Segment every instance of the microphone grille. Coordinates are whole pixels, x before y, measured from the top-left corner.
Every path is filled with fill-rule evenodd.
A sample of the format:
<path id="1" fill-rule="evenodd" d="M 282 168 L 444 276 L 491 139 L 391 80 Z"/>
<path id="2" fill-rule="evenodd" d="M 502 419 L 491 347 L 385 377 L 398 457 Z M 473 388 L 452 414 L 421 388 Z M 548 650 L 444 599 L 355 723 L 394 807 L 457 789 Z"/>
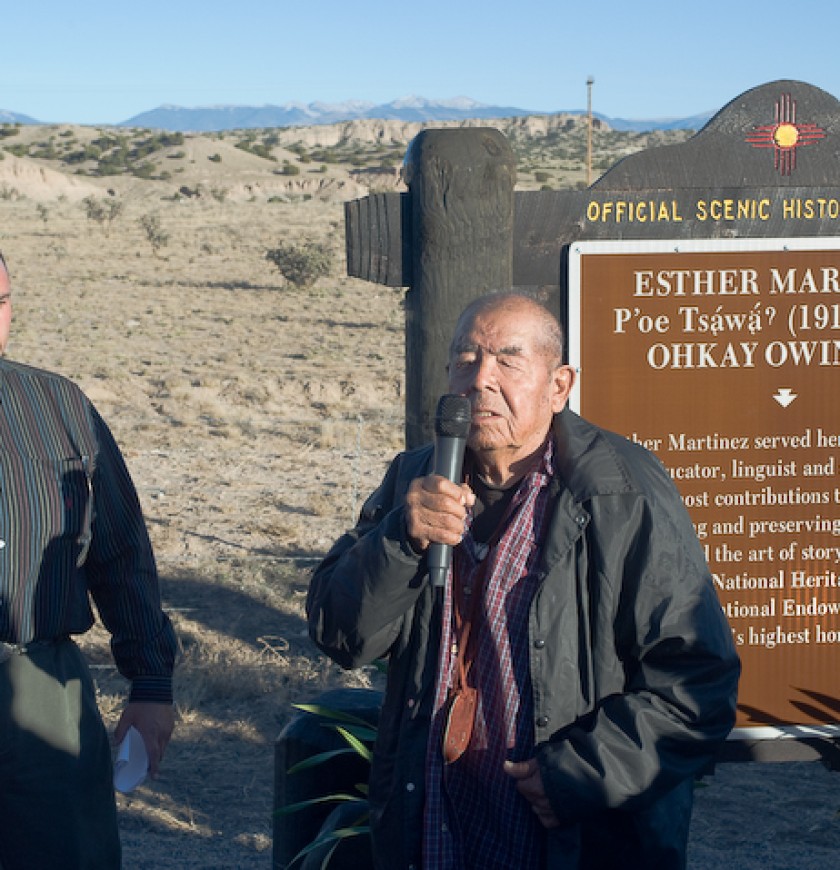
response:
<path id="1" fill-rule="evenodd" d="M 471 405 L 468 397 L 452 394 L 442 395 L 438 403 L 435 421 L 435 434 L 439 436 L 461 438 L 467 438 L 471 425 Z"/>

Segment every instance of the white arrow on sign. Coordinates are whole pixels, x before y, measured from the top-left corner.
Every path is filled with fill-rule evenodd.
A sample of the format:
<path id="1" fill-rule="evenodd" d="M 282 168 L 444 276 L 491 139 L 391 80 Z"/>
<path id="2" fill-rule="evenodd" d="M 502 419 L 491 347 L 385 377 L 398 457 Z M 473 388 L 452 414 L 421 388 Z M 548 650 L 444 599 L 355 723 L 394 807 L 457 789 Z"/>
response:
<path id="1" fill-rule="evenodd" d="M 798 396 L 789 388 L 780 388 L 777 393 L 773 397 L 783 408 L 787 408 Z"/>

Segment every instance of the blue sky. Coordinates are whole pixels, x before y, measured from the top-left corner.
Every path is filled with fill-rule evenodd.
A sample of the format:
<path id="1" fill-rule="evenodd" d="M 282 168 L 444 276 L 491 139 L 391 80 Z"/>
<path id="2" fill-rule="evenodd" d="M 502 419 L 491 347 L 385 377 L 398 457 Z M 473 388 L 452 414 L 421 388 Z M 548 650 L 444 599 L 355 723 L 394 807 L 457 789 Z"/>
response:
<path id="1" fill-rule="evenodd" d="M 382 103 L 413 94 L 435 100 L 466 96 L 482 102 L 537 111 L 581 110 L 586 107 L 586 78 L 593 75 L 593 109 L 608 116 L 636 119 L 683 117 L 718 109 L 746 90 L 776 79 L 800 79 L 840 97 L 840 68 L 837 46 L 840 5 L 830 0 L 789 2 L 744 0 L 706 0 L 701 4 L 684 4 L 676 0 L 596 0 L 574 4 L 561 0 L 483 0 L 430 0 L 408 3 L 398 0 L 226 0 L 138 0 L 134 2 L 45 0 L 5 4 L 1 17 L 0 110 L 19 112 L 47 122 L 116 123 L 166 103 L 189 107 L 226 104 L 254 105 L 362 100 Z"/>

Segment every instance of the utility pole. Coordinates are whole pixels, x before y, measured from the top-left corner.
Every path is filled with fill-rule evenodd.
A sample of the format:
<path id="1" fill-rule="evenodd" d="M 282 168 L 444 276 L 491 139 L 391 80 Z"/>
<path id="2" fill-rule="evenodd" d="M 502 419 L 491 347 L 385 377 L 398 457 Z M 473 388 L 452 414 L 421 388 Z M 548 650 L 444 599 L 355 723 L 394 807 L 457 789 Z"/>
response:
<path id="1" fill-rule="evenodd" d="M 587 141 L 587 187 L 591 186 L 592 182 L 592 128 L 593 124 L 592 113 L 592 87 L 594 83 L 594 77 L 590 75 L 587 79 L 587 114 L 588 118 Z"/>

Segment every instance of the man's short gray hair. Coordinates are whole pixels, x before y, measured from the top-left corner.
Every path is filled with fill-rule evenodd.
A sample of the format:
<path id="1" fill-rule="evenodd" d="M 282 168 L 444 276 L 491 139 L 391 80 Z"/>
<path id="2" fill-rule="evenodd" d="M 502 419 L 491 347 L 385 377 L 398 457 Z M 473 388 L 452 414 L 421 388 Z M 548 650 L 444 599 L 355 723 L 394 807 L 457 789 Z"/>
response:
<path id="1" fill-rule="evenodd" d="M 469 319 L 484 311 L 511 306 L 524 303 L 530 306 L 537 313 L 540 326 L 540 333 L 537 337 L 538 344 L 549 360 L 551 370 L 562 364 L 564 357 L 565 336 L 563 328 L 557 318 L 543 302 L 527 292 L 509 289 L 510 290 L 493 291 L 478 297 L 467 304 L 458 319 L 453 338 L 457 335 L 462 324 Z M 450 356 L 455 348 L 450 343 Z"/>

